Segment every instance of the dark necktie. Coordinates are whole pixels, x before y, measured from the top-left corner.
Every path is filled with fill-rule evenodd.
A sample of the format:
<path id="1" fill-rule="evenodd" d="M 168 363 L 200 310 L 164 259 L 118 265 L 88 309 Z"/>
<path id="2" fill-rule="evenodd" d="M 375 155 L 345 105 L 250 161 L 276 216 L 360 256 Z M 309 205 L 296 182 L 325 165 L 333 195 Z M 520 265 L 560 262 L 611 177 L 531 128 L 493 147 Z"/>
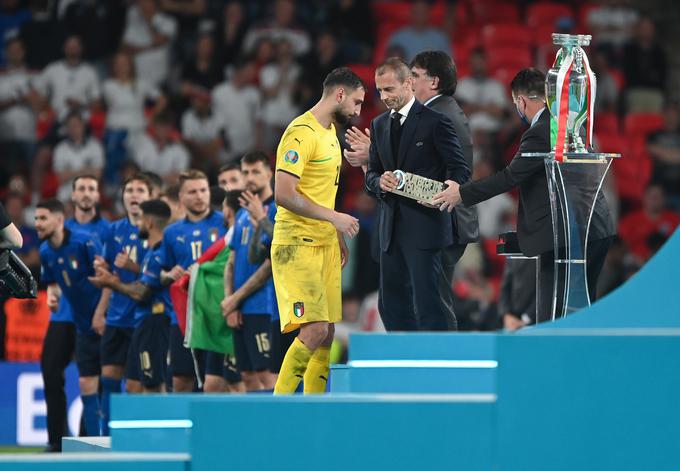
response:
<path id="1" fill-rule="evenodd" d="M 402 128 L 401 121 L 402 116 L 398 113 L 394 113 L 391 117 L 391 133 L 390 138 L 391 142 L 392 152 L 395 162 L 398 160 L 399 152 L 399 146 L 401 135 Z"/>

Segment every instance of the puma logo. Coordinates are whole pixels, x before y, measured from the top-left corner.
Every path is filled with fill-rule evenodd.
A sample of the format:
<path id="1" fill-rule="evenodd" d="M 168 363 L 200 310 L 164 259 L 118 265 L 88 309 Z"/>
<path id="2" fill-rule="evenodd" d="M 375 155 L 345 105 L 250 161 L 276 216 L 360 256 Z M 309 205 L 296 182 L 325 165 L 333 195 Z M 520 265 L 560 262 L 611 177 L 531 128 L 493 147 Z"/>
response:
<path id="1" fill-rule="evenodd" d="M 293 139 L 296 141 L 300 146 L 302 142 L 303 141 L 296 138 Z"/>

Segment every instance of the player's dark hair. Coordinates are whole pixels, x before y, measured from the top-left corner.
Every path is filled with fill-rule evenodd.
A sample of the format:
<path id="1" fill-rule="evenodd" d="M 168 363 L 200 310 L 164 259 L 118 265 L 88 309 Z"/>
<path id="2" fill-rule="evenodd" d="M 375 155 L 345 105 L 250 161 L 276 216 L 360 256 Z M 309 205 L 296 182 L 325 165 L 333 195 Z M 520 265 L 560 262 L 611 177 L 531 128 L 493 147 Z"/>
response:
<path id="1" fill-rule="evenodd" d="M 41 209 L 39 208 L 45 209 L 52 213 L 58 213 L 65 214 L 65 209 L 64 204 L 59 200 L 55 198 L 45 199 L 41 201 L 36 205 L 36 209 Z"/>
<path id="2" fill-rule="evenodd" d="M 401 58 L 397 57 L 390 57 L 380 64 L 376 69 L 376 75 L 379 76 L 384 74 L 389 71 L 393 71 L 397 80 L 402 84 L 406 79 L 412 75 L 410 70 L 408 66 Z"/>
<path id="3" fill-rule="evenodd" d="M 140 203 L 140 207 L 144 215 L 154 217 L 162 221 L 166 221 L 170 219 L 171 215 L 171 210 L 169 206 L 163 201 L 159 199 L 152 199 Z"/>
<path id="4" fill-rule="evenodd" d="M 424 69 L 429 77 L 438 77 L 439 81 L 438 91 L 443 95 L 452 96 L 455 92 L 457 85 L 457 73 L 455 64 L 449 55 L 442 51 L 436 50 L 424 51 L 416 55 L 410 64 L 410 68 L 416 67 Z"/>
<path id="5" fill-rule="evenodd" d="M 210 203 L 212 207 L 218 210 L 220 209 L 224 199 L 226 195 L 226 191 L 220 187 L 216 185 L 210 187 Z"/>
<path id="6" fill-rule="evenodd" d="M 326 95 L 336 88 L 343 87 L 348 90 L 353 91 L 361 88 L 362 89 L 366 90 L 366 86 L 359 76 L 350 69 L 346 67 L 340 67 L 331 71 L 326 77 L 323 83 L 323 95 Z"/>
<path id="7" fill-rule="evenodd" d="M 127 177 L 123 182 L 122 187 L 121 187 L 124 193 L 126 186 L 130 183 L 134 181 L 138 181 L 144 184 L 147 188 L 150 195 L 152 192 L 152 183 L 146 175 L 142 173 L 137 173 Z"/>
<path id="8" fill-rule="evenodd" d="M 254 164 L 258 162 L 262 162 L 265 167 L 270 167 L 270 160 L 268 156 L 264 151 L 252 151 L 248 152 L 242 157 L 241 162 L 250 165 Z"/>
<path id="9" fill-rule="evenodd" d="M 157 173 L 150 171 L 144 171 L 140 173 L 149 180 L 151 184 L 151 194 L 154 188 L 158 188 L 159 190 L 163 188 L 164 183 L 161 177 Z"/>
<path id="10" fill-rule="evenodd" d="M 203 171 L 195 169 L 190 169 L 181 173 L 178 180 L 179 184 L 180 191 L 186 181 L 191 180 L 200 180 L 202 179 L 208 181 L 208 177 Z"/>
<path id="11" fill-rule="evenodd" d="M 239 170 L 237 171 L 241 172 L 240 163 L 236 162 L 230 162 L 232 163 L 228 163 L 221 166 L 218 171 L 218 175 L 224 172 L 228 171 Z"/>
<path id="12" fill-rule="evenodd" d="M 179 203 L 179 183 L 175 183 L 167 187 L 164 192 L 163 195 L 164 196 L 175 203 Z"/>
<path id="13" fill-rule="evenodd" d="M 92 174 L 82 174 L 75 177 L 72 182 L 72 190 L 76 189 L 77 182 L 82 179 L 89 179 L 93 180 L 99 184 L 99 180 L 98 177 Z"/>
<path id="14" fill-rule="evenodd" d="M 237 212 L 240 208 L 239 199 L 243 191 L 241 190 L 231 190 L 226 192 L 225 191 L 224 204 L 235 212 Z"/>
<path id="15" fill-rule="evenodd" d="M 545 74 L 538 69 L 534 68 L 527 68 L 519 71 L 512 80 L 510 86 L 512 92 L 515 96 L 519 94 L 530 96 L 545 97 Z"/>

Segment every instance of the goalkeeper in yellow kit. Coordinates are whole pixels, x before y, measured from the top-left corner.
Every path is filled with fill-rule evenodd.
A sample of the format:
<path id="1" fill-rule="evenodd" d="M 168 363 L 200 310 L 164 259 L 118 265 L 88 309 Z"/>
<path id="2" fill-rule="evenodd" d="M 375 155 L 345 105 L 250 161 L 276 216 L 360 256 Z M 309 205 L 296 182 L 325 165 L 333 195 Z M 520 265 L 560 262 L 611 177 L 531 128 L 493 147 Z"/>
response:
<path id="1" fill-rule="evenodd" d="M 275 197 L 278 208 L 271 249 L 272 268 L 282 332 L 289 332 L 299 328 L 300 332 L 286 353 L 275 388 L 275 394 L 292 394 L 304 377 L 304 393 L 324 393 L 329 371 L 329 352 L 334 333 L 334 323 L 340 321 L 342 316 L 341 291 L 341 269 L 346 264 L 349 252 L 342 236 L 354 237 L 359 231 L 359 221 L 350 215 L 336 212 L 334 207 L 342 158 L 334 124 L 346 125 L 352 117 L 359 115 L 365 94 L 365 87 L 360 78 L 348 68 L 337 68 L 324 79 L 322 98 L 314 107 L 291 122 L 285 131 L 277 150 Z"/>

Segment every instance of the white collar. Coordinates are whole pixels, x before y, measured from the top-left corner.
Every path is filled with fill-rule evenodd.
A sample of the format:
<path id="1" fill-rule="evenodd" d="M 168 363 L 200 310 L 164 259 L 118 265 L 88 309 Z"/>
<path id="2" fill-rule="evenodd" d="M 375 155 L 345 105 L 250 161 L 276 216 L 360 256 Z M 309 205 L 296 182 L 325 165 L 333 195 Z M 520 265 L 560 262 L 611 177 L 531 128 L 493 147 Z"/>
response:
<path id="1" fill-rule="evenodd" d="M 410 111 L 415 101 L 415 96 L 413 96 L 409 102 L 408 102 L 399 110 L 398 111 L 392 110 L 390 114 L 391 118 L 395 113 L 399 113 L 401 116 L 401 120 L 402 124 L 405 119 Z"/>
<path id="2" fill-rule="evenodd" d="M 438 94 L 430 98 L 423 103 L 424 106 L 427 106 L 432 102 L 441 96 L 443 96 L 440 94 Z"/>
<path id="3" fill-rule="evenodd" d="M 531 122 L 530 127 L 534 127 L 532 126 L 537 122 L 541 115 L 545 110 L 545 107 L 542 107 L 535 115 L 532 119 Z"/>

